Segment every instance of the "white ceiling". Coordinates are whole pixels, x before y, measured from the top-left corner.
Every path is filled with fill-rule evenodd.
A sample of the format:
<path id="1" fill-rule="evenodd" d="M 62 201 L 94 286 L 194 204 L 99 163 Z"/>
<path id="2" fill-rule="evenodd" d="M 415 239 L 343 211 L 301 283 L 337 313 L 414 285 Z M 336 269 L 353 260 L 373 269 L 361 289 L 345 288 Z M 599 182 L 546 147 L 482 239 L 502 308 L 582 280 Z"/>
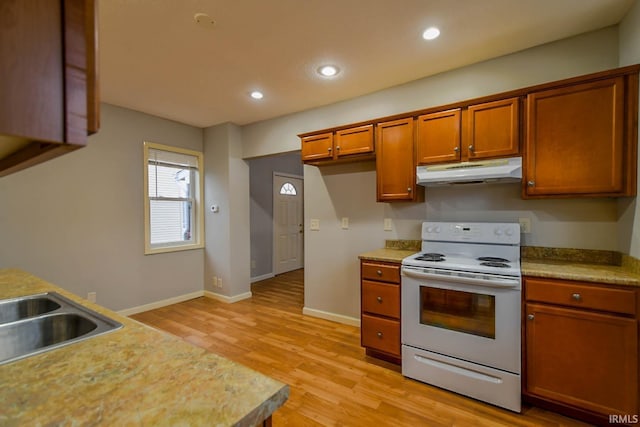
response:
<path id="1" fill-rule="evenodd" d="M 99 0 L 100 72 L 102 101 L 200 127 L 230 122 L 242 125 L 344 100 L 476 62 L 618 23 L 635 0 Z M 342 72 L 332 80 L 319 78 L 314 70 L 324 63 L 338 64 Z M 426 42 L 421 36 L 424 28 L 437 25 L 443 33 L 434 42 Z M 194 16 L 198 12 L 210 15 L 216 22 L 211 29 L 195 24 Z M 257 102 L 248 96 L 253 89 L 263 90 L 265 97 Z"/>

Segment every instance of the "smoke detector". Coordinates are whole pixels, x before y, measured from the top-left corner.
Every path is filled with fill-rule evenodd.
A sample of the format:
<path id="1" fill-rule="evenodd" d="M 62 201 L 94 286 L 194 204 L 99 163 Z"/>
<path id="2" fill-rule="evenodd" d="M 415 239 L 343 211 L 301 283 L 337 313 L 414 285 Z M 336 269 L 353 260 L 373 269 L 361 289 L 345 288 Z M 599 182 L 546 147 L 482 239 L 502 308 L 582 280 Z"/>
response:
<path id="1" fill-rule="evenodd" d="M 214 19 L 209 16 L 208 14 L 204 13 L 196 13 L 194 16 L 194 20 L 196 24 L 197 25 L 202 28 L 208 29 L 212 29 L 215 25 L 215 23 Z"/>

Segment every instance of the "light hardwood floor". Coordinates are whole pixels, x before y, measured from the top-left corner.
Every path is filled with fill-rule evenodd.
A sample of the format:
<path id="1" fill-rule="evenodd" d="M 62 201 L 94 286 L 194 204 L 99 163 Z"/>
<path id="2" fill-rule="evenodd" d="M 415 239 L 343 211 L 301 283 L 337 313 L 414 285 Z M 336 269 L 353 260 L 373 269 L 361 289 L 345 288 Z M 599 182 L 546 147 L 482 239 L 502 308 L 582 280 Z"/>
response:
<path id="1" fill-rule="evenodd" d="M 366 356 L 360 345 L 359 328 L 302 315 L 303 299 L 303 270 L 296 270 L 252 285 L 253 298 L 232 304 L 228 304 L 204 297 L 130 316 L 137 320 L 176 335 L 194 344 L 252 368 L 290 385 L 290 397 L 284 406 L 274 413 L 273 420 L 274 426 L 544 426 L 585 426 L 580 422 L 536 408 L 526 407 L 520 415 L 403 377 L 398 366 Z"/>

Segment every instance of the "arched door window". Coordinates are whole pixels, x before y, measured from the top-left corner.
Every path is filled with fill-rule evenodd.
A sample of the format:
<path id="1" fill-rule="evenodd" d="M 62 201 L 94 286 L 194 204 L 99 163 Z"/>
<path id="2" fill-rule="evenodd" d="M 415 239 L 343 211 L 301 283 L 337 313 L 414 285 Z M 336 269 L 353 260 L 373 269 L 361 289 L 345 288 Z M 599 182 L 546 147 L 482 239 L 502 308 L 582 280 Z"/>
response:
<path id="1" fill-rule="evenodd" d="M 285 182 L 281 187 L 280 192 L 281 195 L 289 195 L 293 196 L 297 195 L 297 192 L 295 186 L 291 183 L 289 182 Z"/>

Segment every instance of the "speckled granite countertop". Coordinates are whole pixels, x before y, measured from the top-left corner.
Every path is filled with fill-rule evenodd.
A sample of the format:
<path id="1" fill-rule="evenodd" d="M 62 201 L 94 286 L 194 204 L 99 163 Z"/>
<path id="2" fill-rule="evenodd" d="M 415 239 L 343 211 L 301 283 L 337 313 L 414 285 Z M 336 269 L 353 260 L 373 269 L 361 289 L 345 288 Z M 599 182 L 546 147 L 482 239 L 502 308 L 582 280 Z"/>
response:
<path id="1" fill-rule="evenodd" d="M 0 426 L 41 425 L 146 426 L 254 426 L 268 417 L 287 400 L 289 392 L 288 386 L 245 367 L 185 342 L 176 337 L 149 327 L 91 303 L 33 276 L 18 270 L 0 270 L 0 299 L 50 291 L 54 291 L 124 324 L 122 329 L 21 360 L 0 366 Z"/>
<path id="2" fill-rule="evenodd" d="M 635 258 L 612 251 L 533 247 L 522 247 L 521 271 L 523 276 L 541 277 L 570 280 L 629 286 L 640 286 L 640 262 Z"/>
<path id="3" fill-rule="evenodd" d="M 621 266 L 579 263 L 578 262 L 532 259 L 523 259 L 521 262 L 521 271 L 523 276 L 540 277 L 591 282 L 595 282 L 608 284 L 634 286 L 640 286 L 640 276 L 628 270 Z"/>
<path id="4" fill-rule="evenodd" d="M 363 253 L 359 255 L 359 259 L 376 261 L 393 262 L 400 263 L 402 259 L 415 253 L 420 251 L 421 240 L 386 240 L 384 248 L 379 249 Z"/>

